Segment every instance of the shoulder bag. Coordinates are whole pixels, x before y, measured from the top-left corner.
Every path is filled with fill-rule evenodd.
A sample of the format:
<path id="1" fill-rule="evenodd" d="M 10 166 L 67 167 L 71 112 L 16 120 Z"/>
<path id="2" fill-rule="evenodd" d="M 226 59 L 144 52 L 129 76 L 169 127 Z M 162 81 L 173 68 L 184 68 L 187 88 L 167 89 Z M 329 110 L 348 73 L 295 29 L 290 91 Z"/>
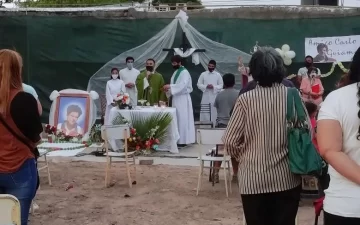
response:
<path id="1" fill-rule="evenodd" d="M 286 115 L 287 123 L 287 136 L 288 140 L 289 160 L 290 169 L 294 174 L 305 175 L 321 175 L 323 163 L 322 159 L 312 142 L 312 137 L 310 125 L 308 122 L 306 110 L 298 93 L 297 89 L 293 88 L 288 88 L 287 99 L 287 111 Z"/>

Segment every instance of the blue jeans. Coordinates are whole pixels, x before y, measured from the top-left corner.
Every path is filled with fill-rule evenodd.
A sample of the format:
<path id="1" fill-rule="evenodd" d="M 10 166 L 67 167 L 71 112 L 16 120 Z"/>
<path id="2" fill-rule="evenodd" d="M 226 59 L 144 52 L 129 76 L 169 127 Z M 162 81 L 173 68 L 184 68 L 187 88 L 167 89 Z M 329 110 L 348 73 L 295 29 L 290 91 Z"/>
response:
<path id="1" fill-rule="evenodd" d="M 28 220 L 29 212 L 32 201 L 35 196 L 37 183 L 37 170 L 36 163 L 35 159 L 29 159 L 23 163 L 19 170 L 13 173 L 0 173 L 0 194 L 9 194 L 14 196 L 20 201 L 21 211 L 21 225 L 28 225 Z"/>

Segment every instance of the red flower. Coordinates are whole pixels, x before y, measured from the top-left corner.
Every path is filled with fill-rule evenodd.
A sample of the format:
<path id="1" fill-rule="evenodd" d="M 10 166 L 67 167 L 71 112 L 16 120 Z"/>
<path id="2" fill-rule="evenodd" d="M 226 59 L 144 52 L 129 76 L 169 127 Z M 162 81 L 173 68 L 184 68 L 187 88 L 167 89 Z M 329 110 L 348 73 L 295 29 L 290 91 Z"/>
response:
<path id="1" fill-rule="evenodd" d="M 136 150 L 140 150 L 140 146 L 138 144 L 136 147 Z"/>
<path id="2" fill-rule="evenodd" d="M 158 139 L 156 139 L 153 141 L 157 144 L 161 143 L 160 142 Z"/>
<path id="3" fill-rule="evenodd" d="M 51 127 L 48 123 L 46 126 L 46 129 L 50 129 Z"/>

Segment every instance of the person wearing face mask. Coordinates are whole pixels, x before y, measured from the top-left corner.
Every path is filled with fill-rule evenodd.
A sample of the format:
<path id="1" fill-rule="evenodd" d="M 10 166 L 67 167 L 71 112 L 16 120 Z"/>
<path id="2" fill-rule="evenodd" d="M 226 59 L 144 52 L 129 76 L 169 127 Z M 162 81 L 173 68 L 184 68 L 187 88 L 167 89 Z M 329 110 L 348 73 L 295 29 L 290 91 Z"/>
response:
<path id="1" fill-rule="evenodd" d="M 322 94 L 323 96 L 324 90 L 324 89 L 321 81 L 319 75 L 318 77 L 317 71 L 318 71 L 316 67 L 312 67 L 308 69 L 307 77 L 302 78 L 300 89 L 302 96 L 303 101 L 306 102 L 311 102 L 317 105 L 321 105 L 319 104 L 323 102 Z"/>
<path id="2" fill-rule="evenodd" d="M 110 111 L 115 105 L 114 100 L 117 96 L 119 94 L 124 93 L 126 92 L 126 88 L 124 82 L 120 79 L 119 75 L 119 71 L 116 67 L 111 70 L 111 76 L 109 81 L 107 82 L 106 87 L 106 100 L 107 104 L 105 113 L 104 124 L 107 125 L 111 125 L 111 121 L 109 121 L 109 115 Z"/>
<path id="3" fill-rule="evenodd" d="M 165 82 L 162 75 L 156 71 L 155 70 L 155 60 L 151 58 L 146 61 L 146 69 L 140 73 L 141 74 L 137 77 L 136 84 L 139 99 L 148 100 L 146 101 L 150 103 L 150 105 L 158 104 L 160 100 L 166 102 L 167 100 L 165 93 L 162 89 L 162 88 L 165 84 Z"/>
<path id="4" fill-rule="evenodd" d="M 126 93 L 128 93 L 130 97 L 130 103 L 132 106 L 136 106 L 138 101 L 137 94 L 136 80 L 140 73 L 140 71 L 134 68 L 133 69 L 134 58 L 132 57 L 127 57 L 126 60 L 126 68 L 120 70 L 120 79 L 124 81 L 126 89 Z"/>
<path id="5" fill-rule="evenodd" d="M 182 58 L 178 55 L 174 55 L 171 59 L 172 65 L 175 71 L 172 76 L 170 84 L 164 85 L 163 89 L 165 92 L 167 97 L 172 97 L 172 107 L 176 107 L 177 123 L 178 123 L 179 135 L 178 145 L 181 147 L 185 146 L 188 144 L 195 143 L 195 131 L 193 111 L 192 102 L 190 94 L 193 90 L 192 85 L 192 80 L 190 75 L 186 68 L 183 67 L 181 62 Z"/>
<path id="6" fill-rule="evenodd" d="M 215 124 L 217 116 L 217 112 L 215 107 L 214 106 L 214 102 L 217 95 L 223 88 L 223 81 L 222 77 L 219 73 L 215 71 L 216 65 L 216 61 L 214 60 L 210 60 L 208 64 L 208 71 L 202 72 L 198 80 L 197 87 L 203 92 L 202 97 L 201 104 L 203 105 L 207 104 L 211 104 L 211 119 L 209 113 L 200 111 L 200 121 L 211 121 Z"/>
<path id="7" fill-rule="evenodd" d="M 305 67 L 300 68 L 298 72 L 299 79 L 303 78 L 308 76 L 308 69 L 312 67 L 314 67 L 313 64 L 313 57 L 309 55 L 305 57 Z M 320 68 L 319 70 L 317 67 L 317 76 L 320 76 L 321 74 Z"/>

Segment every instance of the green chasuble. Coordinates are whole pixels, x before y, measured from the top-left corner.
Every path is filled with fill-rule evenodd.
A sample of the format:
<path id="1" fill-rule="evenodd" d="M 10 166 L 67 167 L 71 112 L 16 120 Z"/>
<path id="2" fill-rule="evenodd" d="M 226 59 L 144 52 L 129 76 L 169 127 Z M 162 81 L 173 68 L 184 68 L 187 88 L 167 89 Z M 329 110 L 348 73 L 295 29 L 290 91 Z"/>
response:
<path id="1" fill-rule="evenodd" d="M 165 84 L 164 80 L 162 75 L 156 72 L 148 77 L 148 81 L 149 85 L 144 91 L 144 78 L 146 78 L 146 71 L 142 71 L 137 78 L 136 82 L 136 86 L 138 91 L 138 100 L 143 99 L 148 101 L 151 105 L 151 106 L 160 101 L 165 101 L 166 103 L 167 99 L 165 93 L 162 89 Z"/>

